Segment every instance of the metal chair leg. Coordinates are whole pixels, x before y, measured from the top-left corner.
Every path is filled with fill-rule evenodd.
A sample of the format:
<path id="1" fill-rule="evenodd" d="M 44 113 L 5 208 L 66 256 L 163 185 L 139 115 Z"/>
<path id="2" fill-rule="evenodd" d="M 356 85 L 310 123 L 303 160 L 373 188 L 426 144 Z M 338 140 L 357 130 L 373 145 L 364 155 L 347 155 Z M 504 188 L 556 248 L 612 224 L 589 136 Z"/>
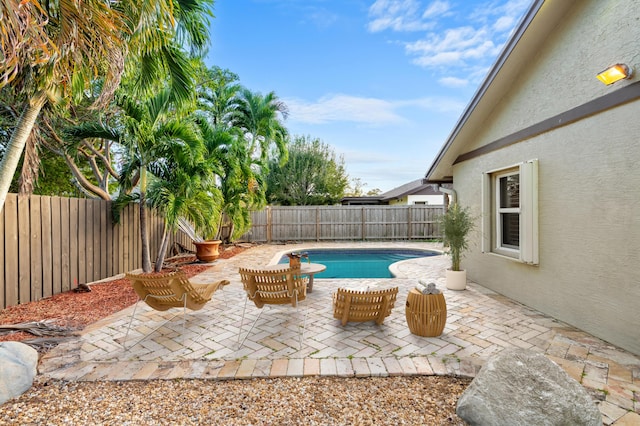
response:
<path id="1" fill-rule="evenodd" d="M 298 309 L 303 318 L 302 319 L 302 331 L 298 330 L 299 336 L 299 350 L 301 350 L 303 346 L 303 344 L 305 337 L 306 328 L 307 312 L 307 308 L 300 308 L 298 304 L 297 310 Z M 297 296 L 296 294 L 296 298 L 297 300 Z M 296 299 L 296 303 L 297 305 L 297 301 Z"/>
<path id="2" fill-rule="evenodd" d="M 127 348 L 126 343 L 133 319 L 139 302 L 142 301 L 146 302 L 146 297 L 144 299 L 139 299 L 134 307 L 134 310 L 130 319 L 125 338 L 122 345 L 125 350 L 128 350 L 132 347 L 140 343 L 156 331 L 167 323 L 174 319 L 179 313 L 175 314 L 170 318 L 161 323 L 161 324 L 145 335 Z M 184 300 L 183 315 L 183 346 L 184 344 L 184 336 L 186 329 L 186 295 L 183 295 Z M 148 297 L 151 295 L 146 296 Z"/>
<path id="3" fill-rule="evenodd" d="M 129 322 L 128 326 L 123 343 L 123 347 L 127 350 L 131 347 L 127 348 L 126 345 L 126 344 L 128 337 L 128 336 L 135 313 L 137 309 L 138 304 L 140 301 L 140 299 L 139 298 L 134 307 L 134 309 L 132 315 Z"/>
<path id="4" fill-rule="evenodd" d="M 187 309 L 186 304 L 187 306 L 187 301 L 186 297 L 184 297 L 183 314 L 183 324 L 182 341 L 182 345 L 185 346 L 186 322 L 186 314 Z"/>
<path id="5" fill-rule="evenodd" d="M 249 330 L 245 336 L 241 343 L 239 343 L 238 348 L 239 349 L 241 348 L 253 329 L 255 325 L 261 316 L 264 310 L 264 306 L 260 311 L 258 315 L 253 322 Z M 244 305 L 242 318 L 240 326 L 240 330 L 238 336 L 238 341 L 240 340 L 240 336 L 242 332 L 242 327 L 244 322 L 244 318 L 246 307 L 247 301 L 245 298 L 245 303 Z"/>

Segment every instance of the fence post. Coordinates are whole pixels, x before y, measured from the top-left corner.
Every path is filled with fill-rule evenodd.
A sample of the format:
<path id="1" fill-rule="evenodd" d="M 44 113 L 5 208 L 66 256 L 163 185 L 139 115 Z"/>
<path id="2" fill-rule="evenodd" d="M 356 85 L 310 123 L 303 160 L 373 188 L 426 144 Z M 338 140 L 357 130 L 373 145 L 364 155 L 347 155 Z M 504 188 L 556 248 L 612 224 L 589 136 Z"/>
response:
<path id="1" fill-rule="evenodd" d="M 361 207 L 361 214 L 362 228 L 361 232 L 363 242 L 364 241 L 366 237 L 366 226 L 365 211 L 364 207 L 365 206 Z"/>
<path id="2" fill-rule="evenodd" d="M 272 219 L 271 206 L 266 206 L 267 212 L 267 219 L 266 228 L 267 226 L 266 232 L 267 242 L 270 243 L 272 242 Z"/>
<path id="3" fill-rule="evenodd" d="M 407 236 L 409 238 L 407 238 L 410 242 L 412 239 L 412 207 L 413 206 L 409 205 L 407 213 L 408 213 Z"/>
<path id="4" fill-rule="evenodd" d="M 320 217 L 319 211 L 320 207 L 318 205 L 316 208 L 316 221 L 315 219 L 316 225 L 316 240 L 317 242 L 320 241 L 320 225 L 319 221 Z"/>

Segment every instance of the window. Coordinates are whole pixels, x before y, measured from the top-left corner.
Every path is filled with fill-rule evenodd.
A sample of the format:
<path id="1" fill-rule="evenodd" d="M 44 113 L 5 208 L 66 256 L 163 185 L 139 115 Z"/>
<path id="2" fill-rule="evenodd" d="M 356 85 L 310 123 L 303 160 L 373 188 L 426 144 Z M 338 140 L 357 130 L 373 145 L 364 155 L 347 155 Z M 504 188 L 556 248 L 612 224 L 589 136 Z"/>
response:
<path id="1" fill-rule="evenodd" d="M 538 196 L 537 174 L 538 164 L 537 160 L 531 160 L 520 164 L 502 169 L 484 173 L 483 182 L 483 252 L 493 253 L 513 258 L 528 264 L 538 264 Z"/>

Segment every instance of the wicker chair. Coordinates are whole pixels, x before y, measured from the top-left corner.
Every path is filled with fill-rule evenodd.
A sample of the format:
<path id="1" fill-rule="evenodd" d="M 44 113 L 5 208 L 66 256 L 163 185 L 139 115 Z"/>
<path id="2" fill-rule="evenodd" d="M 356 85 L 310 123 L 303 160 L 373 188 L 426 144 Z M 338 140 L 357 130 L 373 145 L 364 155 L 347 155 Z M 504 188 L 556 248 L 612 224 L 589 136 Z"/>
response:
<path id="1" fill-rule="evenodd" d="M 369 290 L 363 291 L 340 288 L 333 294 L 334 318 L 341 320 L 343 326 L 350 322 L 358 322 L 375 321 L 378 326 L 382 324 L 385 318 L 391 314 L 398 292 L 398 287 L 381 290 Z"/>
<path id="2" fill-rule="evenodd" d="M 295 308 L 298 307 L 298 302 L 303 301 L 306 297 L 308 278 L 300 275 L 300 270 L 283 267 L 283 269 L 270 271 L 239 268 L 239 271 L 244 289 L 247 294 L 242 315 L 242 321 L 239 328 L 238 339 L 239 346 L 242 346 L 247 337 L 248 337 L 263 311 L 257 316 L 241 343 L 240 342 L 246 309 L 247 301 L 251 300 L 257 308 L 262 308 L 266 305 L 290 305 Z M 302 332 L 299 336 L 300 348 L 302 344 L 306 318 L 304 314 Z"/>
<path id="3" fill-rule="evenodd" d="M 229 280 L 222 280 L 209 284 L 203 284 L 191 283 L 182 270 L 176 270 L 162 275 L 140 275 L 129 273 L 125 274 L 139 298 L 135 306 L 128 326 L 123 345 L 126 349 L 126 343 L 133 319 L 140 301 L 144 302 L 153 309 L 159 311 L 164 311 L 174 308 L 183 308 L 183 332 L 185 327 L 187 309 L 195 311 L 203 308 L 217 290 L 229 284 Z M 158 327 L 135 343 L 138 343 L 159 328 Z"/>

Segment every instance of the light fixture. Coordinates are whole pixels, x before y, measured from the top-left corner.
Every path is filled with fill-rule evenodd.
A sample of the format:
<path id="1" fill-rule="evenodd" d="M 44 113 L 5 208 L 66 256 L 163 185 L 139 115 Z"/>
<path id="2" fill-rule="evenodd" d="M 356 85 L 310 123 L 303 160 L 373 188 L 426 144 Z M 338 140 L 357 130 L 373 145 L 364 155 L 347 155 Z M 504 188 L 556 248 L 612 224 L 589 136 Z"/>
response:
<path id="1" fill-rule="evenodd" d="M 610 85 L 618 81 L 623 79 L 627 79 L 631 77 L 632 72 L 631 68 L 624 64 L 619 63 L 611 66 L 606 69 L 597 75 L 597 78 L 606 85 Z"/>

